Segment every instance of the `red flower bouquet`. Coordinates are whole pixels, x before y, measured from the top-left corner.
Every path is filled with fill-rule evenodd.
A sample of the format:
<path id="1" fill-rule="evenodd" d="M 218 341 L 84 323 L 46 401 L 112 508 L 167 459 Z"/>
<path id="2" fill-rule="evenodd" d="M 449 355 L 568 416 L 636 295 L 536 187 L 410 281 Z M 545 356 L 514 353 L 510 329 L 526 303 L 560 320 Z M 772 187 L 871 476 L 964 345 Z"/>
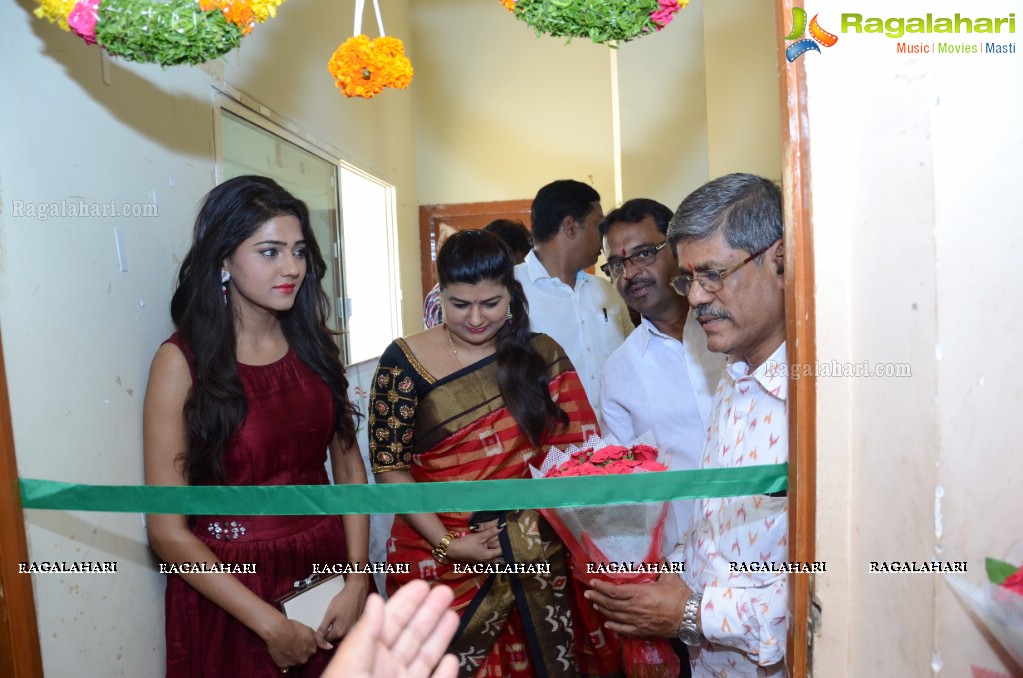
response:
<path id="1" fill-rule="evenodd" d="M 662 539 L 669 507 L 668 501 L 650 503 L 605 505 L 540 510 L 561 539 L 569 553 L 571 566 L 577 580 L 583 582 L 598 579 L 615 583 L 641 583 L 654 581 L 666 568 L 662 562 Z M 563 451 L 552 447 L 539 469 L 531 468 L 534 478 L 627 474 L 664 471 L 668 469 L 664 453 L 658 452 L 648 434 L 627 445 L 621 445 L 613 436 L 589 439 L 585 448 L 571 446 Z M 675 678 L 679 671 L 679 660 L 667 639 L 622 637 L 624 668 L 629 678 Z"/>
<path id="2" fill-rule="evenodd" d="M 984 587 L 974 586 L 961 578 L 945 574 L 946 580 L 963 601 L 968 605 L 991 633 L 1005 648 L 1019 667 L 1023 669 L 1023 566 L 990 558 L 986 558 L 988 581 Z M 1018 546 L 1009 557 L 1018 564 L 1023 558 L 1023 546 Z"/>

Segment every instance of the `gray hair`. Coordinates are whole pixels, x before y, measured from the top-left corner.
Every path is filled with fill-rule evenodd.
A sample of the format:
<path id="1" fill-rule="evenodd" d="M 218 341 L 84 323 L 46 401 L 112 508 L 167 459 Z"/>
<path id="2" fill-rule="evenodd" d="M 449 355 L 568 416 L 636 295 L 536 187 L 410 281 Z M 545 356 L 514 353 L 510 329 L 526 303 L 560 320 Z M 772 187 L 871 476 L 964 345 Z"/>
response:
<path id="1" fill-rule="evenodd" d="M 734 173 L 710 181 L 693 192 L 683 200 L 669 223 L 667 237 L 671 249 L 675 252 L 678 242 L 707 240 L 721 231 L 729 247 L 753 253 L 766 248 L 783 237 L 780 188 L 770 180 L 752 174 Z"/>

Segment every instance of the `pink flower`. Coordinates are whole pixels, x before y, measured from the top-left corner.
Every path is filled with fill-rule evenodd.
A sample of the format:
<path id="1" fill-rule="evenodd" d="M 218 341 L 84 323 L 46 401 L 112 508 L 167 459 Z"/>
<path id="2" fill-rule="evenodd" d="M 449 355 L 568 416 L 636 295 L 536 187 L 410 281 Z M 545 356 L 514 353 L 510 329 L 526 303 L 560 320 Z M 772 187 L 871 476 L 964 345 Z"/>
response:
<path id="1" fill-rule="evenodd" d="M 666 471 L 667 467 L 655 461 L 645 461 L 640 464 L 639 468 L 644 470 L 651 471 Z"/>
<path id="2" fill-rule="evenodd" d="M 68 16 L 67 22 L 71 29 L 84 40 L 86 44 L 91 45 L 96 43 L 95 28 L 98 16 L 98 6 L 101 0 L 79 0 L 75 5 Z"/>
<path id="3" fill-rule="evenodd" d="M 655 11 L 651 14 L 651 18 L 658 26 L 658 30 L 669 24 L 673 20 L 674 16 L 680 9 L 680 4 L 678 0 L 659 0 L 660 9 Z"/>
<path id="4" fill-rule="evenodd" d="M 1012 591 L 1018 595 L 1023 596 L 1023 566 L 1004 580 L 1000 585 L 1002 587 Z"/>

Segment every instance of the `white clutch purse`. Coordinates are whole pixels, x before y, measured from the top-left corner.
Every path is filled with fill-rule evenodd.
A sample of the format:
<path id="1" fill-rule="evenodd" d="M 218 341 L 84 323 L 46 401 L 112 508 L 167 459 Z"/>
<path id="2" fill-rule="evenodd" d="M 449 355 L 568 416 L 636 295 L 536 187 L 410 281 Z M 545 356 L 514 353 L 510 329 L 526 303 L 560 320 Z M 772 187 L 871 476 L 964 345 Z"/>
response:
<path id="1" fill-rule="evenodd" d="M 288 618 L 306 625 L 316 630 L 322 621 L 331 600 L 344 589 L 345 582 L 344 578 L 341 574 L 322 576 L 313 574 L 307 579 L 294 582 L 295 591 L 277 599 L 277 603 Z"/>

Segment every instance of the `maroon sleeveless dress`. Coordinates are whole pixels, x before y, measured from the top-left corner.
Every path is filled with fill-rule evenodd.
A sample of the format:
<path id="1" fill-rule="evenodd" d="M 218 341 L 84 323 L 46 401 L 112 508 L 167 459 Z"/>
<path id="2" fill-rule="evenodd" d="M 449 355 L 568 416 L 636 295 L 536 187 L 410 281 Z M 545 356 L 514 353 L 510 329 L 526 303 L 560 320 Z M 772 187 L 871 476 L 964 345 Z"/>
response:
<path id="1" fill-rule="evenodd" d="M 290 350 L 280 361 L 264 366 L 237 365 L 248 403 L 248 415 L 224 454 L 225 485 L 309 485 L 330 483 L 325 468 L 327 447 L 334 434 L 335 406 L 329 388 Z M 190 530 L 226 564 L 256 564 L 256 572 L 233 575 L 268 603 L 292 590 L 294 582 L 309 577 L 315 564 L 346 562 L 347 557 L 341 516 L 217 516 L 190 516 Z M 185 678 L 241 676 L 248 678 L 280 678 L 280 674 L 262 639 L 195 590 L 176 574 L 169 574 L 166 591 L 167 678 Z M 333 653 L 320 650 L 304 666 L 291 668 L 287 676 L 320 676 Z M 192 355 L 176 333 L 167 341 L 179 347 L 192 364 Z"/>

